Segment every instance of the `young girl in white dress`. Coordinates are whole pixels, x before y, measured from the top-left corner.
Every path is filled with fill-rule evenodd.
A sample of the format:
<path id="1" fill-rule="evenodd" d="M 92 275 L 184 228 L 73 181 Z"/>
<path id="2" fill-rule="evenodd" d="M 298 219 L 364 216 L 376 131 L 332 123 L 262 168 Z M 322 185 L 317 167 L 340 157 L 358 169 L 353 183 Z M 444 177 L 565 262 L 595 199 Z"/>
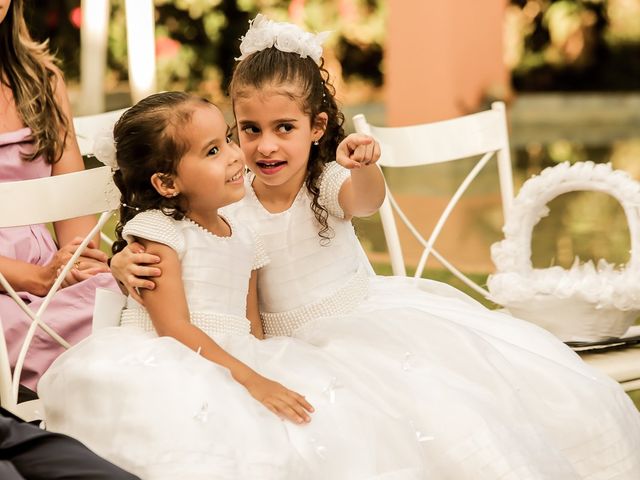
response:
<path id="1" fill-rule="evenodd" d="M 376 392 L 376 399 L 397 405 L 414 434 L 424 460 L 425 478 L 452 479 L 640 479 L 640 416 L 618 384 L 588 367 L 568 348 L 549 333 L 529 323 L 487 309 L 455 289 L 434 281 L 370 276 L 349 218 L 375 212 L 385 194 L 381 174 L 374 164 L 379 156 L 377 144 L 357 134 L 343 140 L 342 117 L 321 58 L 320 38 L 289 24 L 272 23 L 259 15 L 241 42 L 241 56 L 230 85 L 240 144 L 252 173 L 246 176 L 247 196 L 233 207 L 234 214 L 261 234 L 271 262 L 258 272 L 259 307 L 267 342 L 288 335 L 312 344 L 353 371 Z M 164 275 L 163 271 L 147 264 L 159 260 L 136 246 L 113 258 L 112 269 L 128 286 L 153 287 L 153 282 L 137 277 Z"/>
<path id="2" fill-rule="evenodd" d="M 285 337 L 265 343 L 257 308 L 256 271 L 269 262 L 259 238 L 229 215 L 219 215 L 219 209 L 244 197 L 244 154 L 231 139 L 221 111 L 209 102 L 183 93 L 169 92 L 150 96 L 129 109 L 114 127 L 118 171 L 113 175 L 122 197 L 115 252 L 134 239 L 162 258 L 163 275 L 154 290 L 143 292 L 144 307 L 130 297 L 119 326 L 100 330 L 61 356 L 41 379 L 39 393 L 44 403 L 46 428 L 82 439 L 92 450 L 146 479 L 266 479 L 356 479 L 387 478 L 412 480 L 425 477 L 420 448 L 397 406 L 376 400 L 369 384 L 313 346 Z"/>

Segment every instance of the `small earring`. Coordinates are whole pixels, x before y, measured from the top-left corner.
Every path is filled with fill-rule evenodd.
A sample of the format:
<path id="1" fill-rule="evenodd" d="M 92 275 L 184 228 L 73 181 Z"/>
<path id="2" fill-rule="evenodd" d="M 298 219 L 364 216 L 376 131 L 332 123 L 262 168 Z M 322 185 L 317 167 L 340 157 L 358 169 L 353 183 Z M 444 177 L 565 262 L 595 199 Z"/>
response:
<path id="1" fill-rule="evenodd" d="M 319 145 L 319 141 L 318 140 L 314 140 L 313 143 L 314 146 L 318 146 Z"/>
<path id="2" fill-rule="evenodd" d="M 173 192 L 168 195 L 167 194 L 167 198 L 171 198 L 175 197 L 180 193 L 178 192 Z"/>

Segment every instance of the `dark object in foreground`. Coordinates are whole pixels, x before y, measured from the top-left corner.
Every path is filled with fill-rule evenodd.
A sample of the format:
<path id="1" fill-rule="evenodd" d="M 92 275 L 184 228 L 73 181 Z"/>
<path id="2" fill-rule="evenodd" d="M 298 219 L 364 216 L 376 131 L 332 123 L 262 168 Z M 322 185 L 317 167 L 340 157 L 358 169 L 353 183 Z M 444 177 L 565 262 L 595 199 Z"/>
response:
<path id="1" fill-rule="evenodd" d="M 67 436 L 42 430 L 33 424 L 22 422 L 1 412 L 0 417 L 0 478 L 7 480 L 75 479 L 80 480 L 92 479 L 97 480 L 134 480 L 139 479 L 100 457 L 76 440 Z"/>
<path id="2" fill-rule="evenodd" d="M 593 342 L 564 342 L 576 352 L 583 352 L 596 353 L 619 349 L 623 349 L 631 346 L 640 345 L 640 335 L 639 335 L 629 337 L 615 338 Z"/>

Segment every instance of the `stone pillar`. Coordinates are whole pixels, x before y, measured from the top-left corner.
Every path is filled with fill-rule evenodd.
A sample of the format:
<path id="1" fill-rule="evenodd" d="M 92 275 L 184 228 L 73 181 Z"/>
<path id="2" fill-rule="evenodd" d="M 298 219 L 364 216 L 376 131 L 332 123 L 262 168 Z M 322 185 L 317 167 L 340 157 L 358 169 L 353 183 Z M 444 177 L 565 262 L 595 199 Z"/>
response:
<path id="1" fill-rule="evenodd" d="M 109 0 L 82 0 L 81 5 L 82 18 L 80 30 L 81 39 L 80 60 L 81 97 L 74 111 L 75 115 L 84 115 L 100 113 L 105 110 L 104 80 L 106 70 L 109 9 Z"/>
<path id="2" fill-rule="evenodd" d="M 153 0 L 125 0 L 127 37 L 129 81 L 132 99 L 134 103 L 157 91 L 156 86 L 155 26 L 154 5 Z"/>
<path id="3" fill-rule="evenodd" d="M 385 76 L 387 125 L 397 126 L 441 120 L 477 111 L 484 97 L 505 95 L 509 88 L 508 72 L 503 59 L 503 21 L 507 0 L 388 0 L 388 32 L 386 48 Z"/>

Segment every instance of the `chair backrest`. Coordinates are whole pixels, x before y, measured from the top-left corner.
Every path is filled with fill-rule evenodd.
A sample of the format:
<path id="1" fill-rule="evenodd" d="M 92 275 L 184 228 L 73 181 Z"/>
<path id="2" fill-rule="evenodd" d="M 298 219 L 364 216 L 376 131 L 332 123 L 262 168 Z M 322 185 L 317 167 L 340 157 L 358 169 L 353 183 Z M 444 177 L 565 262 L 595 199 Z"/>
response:
<path id="1" fill-rule="evenodd" d="M 17 400 L 21 374 L 27 352 L 37 328 L 41 328 L 61 345 L 68 349 L 69 343 L 41 320 L 43 315 L 66 275 L 91 239 L 100 232 L 112 213 L 119 206 L 120 194 L 114 183 L 110 167 L 105 166 L 73 173 L 29 180 L 0 183 L 0 204 L 5 206 L 0 213 L 0 228 L 54 222 L 86 215 L 101 214 L 95 226 L 85 237 L 79 247 L 62 269 L 37 311 L 33 311 L 20 297 L 0 271 L 0 283 L 5 290 L 31 320 L 31 324 L 24 338 L 15 366 L 12 372 L 4 331 L 0 327 L 0 406 L 26 421 L 42 418 L 39 400 L 21 403 Z M 73 119 L 82 154 L 89 154 L 92 150 L 93 136 L 103 129 L 111 127 L 120 115 L 121 111 Z"/>
<path id="2" fill-rule="evenodd" d="M 127 296 L 119 292 L 104 288 L 97 288 L 95 294 L 92 324 L 92 333 L 104 328 L 116 326 L 120 325 L 121 314 L 126 305 L 127 300 Z"/>
<path id="3" fill-rule="evenodd" d="M 114 124 L 127 109 L 123 109 L 91 115 L 76 117 L 73 120 L 76 136 L 80 149 L 82 155 L 91 155 L 93 152 L 93 146 L 94 140 L 98 134 L 107 129 L 112 129 Z M 113 239 L 101 231 L 100 234 L 102 241 L 110 247 L 113 243 Z"/>
<path id="4" fill-rule="evenodd" d="M 497 159 L 503 213 L 508 211 L 513 199 L 513 185 L 509 141 L 504 102 L 494 102 L 489 110 L 444 121 L 400 127 L 379 127 L 368 124 L 364 115 L 358 114 L 352 118 L 357 132 L 371 135 L 380 143 L 382 153 L 378 164 L 384 169 L 428 165 L 465 159 L 477 156 L 482 156 L 464 179 L 450 200 L 427 239 L 418 231 L 401 209 L 387 186 L 387 195 L 380 211 L 380 215 L 394 275 L 406 275 L 406 268 L 394 215 L 394 211 L 422 246 L 423 251 L 414 276 L 421 277 L 430 253 L 464 283 L 487 298 L 488 292 L 465 275 L 435 250 L 434 245 L 453 209 L 469 186 L 494 155 Z"/>
<path id="5" fill-rule="evenodd" d="M 93 153 L 93 142 L 97 135 L 105 130 L 111 129 L 115 123 L 127 109 L 121 109 L 108 112 L 92 115 L 76 117 L 73 120 L 74 127 L 76 136 L 82 155 L 89 155 Z"/>

